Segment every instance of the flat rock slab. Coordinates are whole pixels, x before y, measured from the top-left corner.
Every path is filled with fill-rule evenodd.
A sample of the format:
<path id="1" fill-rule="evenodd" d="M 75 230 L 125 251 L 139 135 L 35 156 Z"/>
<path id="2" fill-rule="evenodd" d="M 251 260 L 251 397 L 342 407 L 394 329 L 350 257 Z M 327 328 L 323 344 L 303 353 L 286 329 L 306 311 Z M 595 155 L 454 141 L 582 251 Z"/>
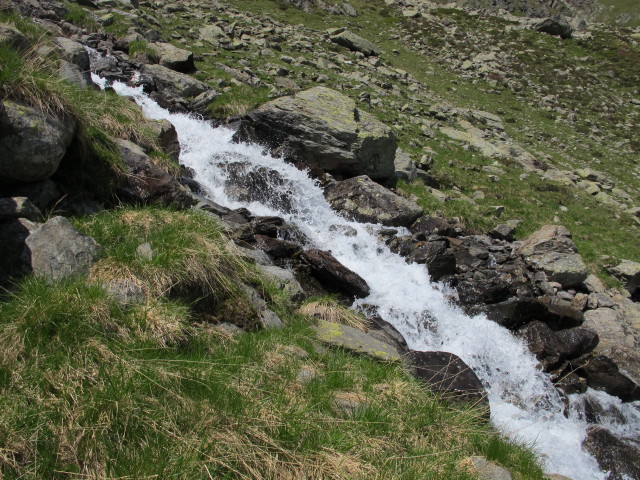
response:
<path id="1" fill-rule="evenodd" d="M 69 277 L 86 273 L 99 254 L 100 247 L 93 238 L 83 235 L 76 230 L 65 217 L 54 217 L 39 227 L 26 238 L 25 242 L 30 258 L 30 264 L 34 274 L 52 281 L 57 281 Z"/>
<path id="2" fill-rule="evenodd" d="M 366 56 L 377 56 L 381 54 L 381 50 L 378 46 L 348 30 L 339 31 L 331 35 L 330 39 L 332 42 L 345 47 L 350 50 L 363 53 Z"/>
<path id="3" fill-rule="evenodd" d="M 333 173 L 349 177 L 363 174 L 375 179 L 390 179 L 395 171 L 394 159 L 397 147 L 396 137 L 391 130 L 369 113 L 357 109 L 354 100 L 336 91 L 323 87 L 315 87 L 292 96 L 281 97 L 265 104 L 244 117 L 234 139 L 259 143 L 272 149 L 273 153 Z"/>
<path id="4" fill-rule="evenodd" d="M 400 361 L 402 358 L 394 347 L 379 340 L 366 333 L 351 327 L 328 321 L 319 320 L 317 325 L 313 327 L 317 334 L 319 340 L 330 345 L 344 348 L 362 354 L 387 361 Z"/>
<path id="5" fill-rule="evenodd" d="M 361 222 L 377 223 L 387 226 L 409 226 L 423 214 L 422 208 L 417 204 L 395 194 L 372 180 L 366 174 L 338 182 L 327 187 L 324 192 L 327 200 L 331 203 L 332 207 L 346 217 Z"/>

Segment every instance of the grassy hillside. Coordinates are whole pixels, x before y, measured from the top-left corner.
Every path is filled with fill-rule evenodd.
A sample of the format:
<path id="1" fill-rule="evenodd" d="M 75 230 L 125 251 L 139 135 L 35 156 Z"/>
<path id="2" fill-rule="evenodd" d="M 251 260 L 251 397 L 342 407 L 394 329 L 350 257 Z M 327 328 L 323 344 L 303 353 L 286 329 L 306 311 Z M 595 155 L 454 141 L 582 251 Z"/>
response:
<path id="1" fill-rule="evenodd" d="M 79 229 L 98 238 L 104 249 L 101 261 L 93 267 L 88 280 L 78 279 L 52 285 L 34 278 L 25 278 L 0 306 L 0 477 L 4 479 L 156 478 L 187 479 L 233 478 L 238 479 L 414 479 L 420 477 L 448 479 L 474 479 L 464 460 L 471 455 L 483 455 L 503 464 L 519 479 L 543 478 L 529 450 L 501 439 L 486 423 L 479 411 L 433 396 L 396 366 L 320 346 L 310 328 L 314 318 L 297 313 L 282 292 L 260 281 L 251 267 L 227 251 L 226 242 L 214 221 L 202 213 L 126 208 L 76 220 Z M 214 324 L 233 319 L 233 312 L 251 318 L 251 307 L 232 286 L 240 279 L 254 282 L 287 325 L 283 329 L 234 335 Z M 144 300 L 128 305 L 118 304 L 97 281 L 107 284 L 113 278 L 136 283 L 146 294 Z M 135 252 L 141 240 L 153 246 L 153 259 L 138 258 Z M 306 312 L 318 312 L 318 302 Z"/>

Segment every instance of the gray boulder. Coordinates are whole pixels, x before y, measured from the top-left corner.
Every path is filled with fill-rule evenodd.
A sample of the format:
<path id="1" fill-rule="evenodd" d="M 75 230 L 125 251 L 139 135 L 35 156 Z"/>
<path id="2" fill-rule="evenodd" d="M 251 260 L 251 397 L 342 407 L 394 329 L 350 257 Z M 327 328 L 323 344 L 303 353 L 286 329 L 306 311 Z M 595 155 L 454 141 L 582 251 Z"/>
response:
<path id="1" fill-rule="evenodd" d="M 207 84 L 196 79 L 190 76 L 170 69 L 161 65 L 145 65 L 143 69 L 143 73 L 151 77 L 157 91 L 162 94 L 167 96 L 180 98 L 195 97 L 205 92 L 210 88 Z"/>
<path id="2" fill-rule="evenodd" d="M 394 163 L 395 168 L 394 177 L 399 179 L 406 180 L 413 180 L 417 175 L 417 169 L 416 165 L 408 154 L 402 150 L 398 149 L 395 156 Z"/>
<path id="3" fill-rule="evenodd" d="M 35 275 L 42 277 L 50 281 L 57 281 L 69 277 L 85 274 L 100 253 L 100 247 L 93 238 L 83 235 L 76 230 L 65 217 L 54 217 L 32 232 L 25 240 L 30 265 Z"/>
<path id="4" fill-rule="evenodd" d="M 83 45 L 64 37 L 58 37 L 53 39 L 61 58 L 60 73 L 62 77 L 83 88 L 96 87 L 91 78 L 90 65 L 90 61 L 89 56 Z"/>
<path id="5" fill-rule="evenodd" d="M 0 177 L 5 177 L 10 180 L 24 182 L 32 182 L 46 179 L 55 173 L 76 131 L 76 122 L 71 117 L 59 118 L 44 113 L 33 107 L 11 101 L 5 100 L 0 107 L 0 150 L 2 154 L 0 158 Z"/>
<path id="6" fill-rule="evenodd" d="M 361 222 L 378 223 L 387 226 L 409 226 L 421 216 L 423 212 L 420 206 L 397 195 L 373 181 L 367 175 L 355 177 L 329 185 L 325 190 L 325 195 L 332 207 L 344 216 Z"/>
<path id="7" fill-rule="evenodd" d="M 350 50 L 363 53 L 366 56 L 378 56 L 381 54 L 381 50 L 378 46 L 367 40 L 345 29 L 337 29 L 339 30 L 330 32 L 330 39 L 332 42 L 347 48 Z"/>
<path id="8" fill-rule="evenodd" d="M 132 203 L 145 204 L 152 203 L 164 205 L 172 204 L 182 208 L 186 208 L 194 204 L 195 200 L 191 196 L 186 188 L 160 167 L 154 164 L 150 157 L 148 157 L 141 147 L 129 141 L 117 139 L 116 143 L 119 148 L 122 161 L 126 169 L 126 173 L 118 189 L 118 193 L 122 199 Z"/>
<path id="9" fill-rule="evenodd" d="M 268 146 L 276 154 L 337 174 L 346 176 L 367 175 L 373 179 L 382 180 L 392 177 L 395 171 L 394 160 L 397 147 L 396 137 L 391 130 L 369 113 L 358 110 L 353 100 L 333 90 L 323 87 L 315 87 L 292 96 L 282 97 L 267 103 L 243 118 L 235 139 L 241 141 L 251 141 Z"/>
<path id="10" fill-rule="evenodd" d="M 620 280 L 624 285 L 627 290 L 633 294 L 640 289 L 640 263 L 627 260 L 622 260 L 620 264 L 609 269 L 610 273 Z"/>
<path id="11" fill-rule="evenodd" d="M 545 272 L 549 281 L 557 282 L 566 288 L 581 284 L 588 276 L 587 268 L 582 258 L 577 252 L 577 248 L 571 238 L 571 234 L 565 227 L 557 225 L 546 225 L 526 239 L 517 251 L 531 267 Z"/>
<path id="12" fill-rule="evenodd" d="M 149 47 L 155 51 L 160 56 L 160 65 L 173 70 L 184 73 L 191 73 L 195 71 L 194 57 L 192 52 L 179 48 L 169 43 L 156 42 L 149 44 Z"/>

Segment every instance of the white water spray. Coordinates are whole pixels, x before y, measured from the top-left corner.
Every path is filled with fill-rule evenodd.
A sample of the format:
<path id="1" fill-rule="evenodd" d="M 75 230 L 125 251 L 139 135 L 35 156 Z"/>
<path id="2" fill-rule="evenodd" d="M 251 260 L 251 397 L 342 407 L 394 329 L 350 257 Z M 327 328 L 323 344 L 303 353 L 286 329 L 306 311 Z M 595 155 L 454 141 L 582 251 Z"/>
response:
<path id="1" fill-rule="evenodd" d="M 493 423 L 503 434 L 532 446 L 542 459 L 546 471 L 566 475 L 576 480 L 604 479 L 607 475 L 599 469 L 595 459 L 580 448 L 585 436 L 587 423 L 574 413 L 568 418 L 563 415 L 564 405 L 547 376 L 538 369 L 536 360 L 523 343 L 504 328 L 482 316 L 469 317 L 448 300 L 446 286 L 431 284 L 427 271 L 423 265 L 409 264 L 377 240 L 375 233 L 380 226 L 350 222 L 336 214 L 325 200 L 320 189 L 306 173 L 265 153 L 257 146 L 231 143 L 232 131 L 225 128 L 214 128 L 206 122 L 181 114 L 170 114 L 137 89 L 117 82 L 112 85 L 118 94 L 133 97 L 143 108 L 145 115 L 153 119 L 167 119 L 176 127 L 181 145 L 181 163 L 195 171 L 195 179 L 206 188 L 208 198 L 230 208 L 246 207 L 255 214 L 280 216 L 297 225 L 318 248 L 329 250 L 343 264 L 365 279 L 371 290 L 370 296 L 357 302 L 376 306 L 379 314 L 401 332 L 412 349 L 449 351 L 461 357 L 477 374 L 487 389 Z M 265 168 L 277 171 L 283 180 L 274 190 L 286 196 L 292 207 L 281 212 L 276 206 L 259 202 L 241 203 L 225 194 L 226 171 L 221 166 L 225 163 L 239 160 L 252 169 Z M 588 392 L 597 397 L 598 401 L 618 411 L 625 420 L 606 425 L 618 433 L 640 433 L 640 416 L 635 408 L 601 392 Z M 348 237 L 341 232 L 354 228 L 358 235 Z M 104 87 L 105 82 L 94 75 L 94 81 Z"/>

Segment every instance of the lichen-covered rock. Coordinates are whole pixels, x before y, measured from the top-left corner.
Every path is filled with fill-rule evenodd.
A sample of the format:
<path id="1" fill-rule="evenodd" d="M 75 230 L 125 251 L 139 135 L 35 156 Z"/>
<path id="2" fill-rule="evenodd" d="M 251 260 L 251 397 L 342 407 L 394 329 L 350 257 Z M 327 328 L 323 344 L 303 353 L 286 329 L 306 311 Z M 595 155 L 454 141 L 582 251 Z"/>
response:
<path id="1" fill-rule="evenodd" d="M 160 65 L 173 70 L 184 73 L 190 73 L 195 71 L 194 57 L 192 52 L 179 48 L 169 43 L 155 42 L 157 43 L 150 43 L 149 47 L 155 51 L 160 57 Z"/>
<path id="2" fill-rule="evenodd" d="M 395 172 L 394 160 L 397 147 L 396 138 L 392 131 L 369 113 L 358 110 L 353 100 L 333 90 L 323 87 L 315 87 L 292 96 L 281 97 L 265 104 L 243 118 L 235 139 L 241 141 L 252 141 L 268 146 L 276 154 L 337 174 L 346 176 L 367 175 L 374 179 L 389 179 Z"/>
<path id="3" fill-rule="evenodd" d="M 36 276 L 42 277 L 50 281 L 56 281 L 69 277 L 84 274 L 96 259 L 100 251 L 100 247 L 93 238 L 83 235 L 76 230 L 65 217 L 53 217 L 30 234 L 25 240 L 30 266 Z"/>
<path id="4" fill-rule="evenodd" d="M 330 345 L 347 349 L 359 353 L 368 355 L 372 357 L 390 361 L 397 361 L 401 360 L 401 356 L 394 347 L 377 339 L 366 333 L 352 327 L 332 322 L 322 320 L 318 320 L 317 324 L 314 328 L 319 340 Z"/>
<path id="5" fill-rule="evenodd" d="M 361 222 L 378 223 L 387 226 L 409 226 L 422 215 L 423 211 L 417 204 L 397 195 L 373 181 L 368 176 L 363 175 L 328 185 L 325 190 L 325 195 L 332 207 L 344 216 Z"/>
<path id="6" fill-rule="evenodd" d="M 5 100 L 0 108 L 0 152 L 0 176 L 10 180 L 24 182 L 32 182 L 47 179 L 55 173 L 75 133 L 76 127 L 76 121 L 69 117 L 61 118 L 46 114 L 32 107 L 11 101 Z"/>

